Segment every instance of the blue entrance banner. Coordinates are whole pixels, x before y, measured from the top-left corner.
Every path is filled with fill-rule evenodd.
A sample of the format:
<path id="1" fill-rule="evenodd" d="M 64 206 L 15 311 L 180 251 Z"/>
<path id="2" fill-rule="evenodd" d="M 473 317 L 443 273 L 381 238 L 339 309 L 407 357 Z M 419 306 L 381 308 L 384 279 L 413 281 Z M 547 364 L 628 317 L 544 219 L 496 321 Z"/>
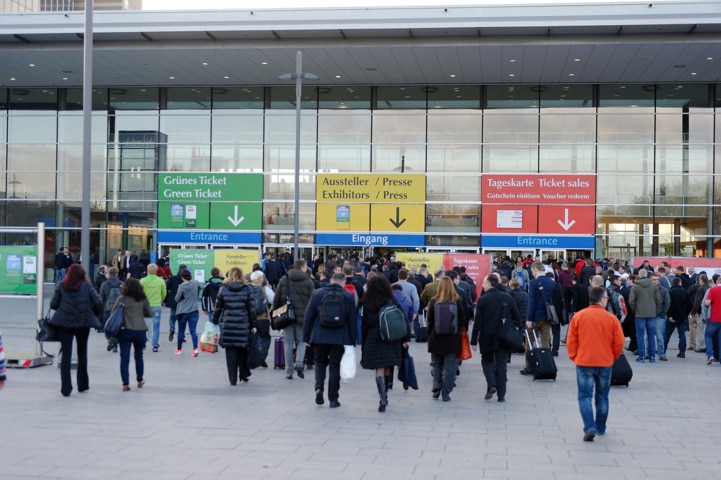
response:
<path id="1" fill-rule="evenodd" d="M 344 246 L 382 246 L 405 247 L 420 247 L 424 246 L 425 239 L 424 235 L 404 234 L 386 234 L 364 233 L 318 233 L 316 236 L 316 244 L 321 245 Z"/>
<path id="2" fill-rule="evenodd" d="M 185 244 L 189 243 L 210 244 L 248 244 L 252 245 L 261 243 L 261 233 L 204 231 L 164 231 L 160 230 L 158 233 L 158 242 L 168 244 Z"/>
<path id="3" fill-rule="evenodd" d="M 537 235 L 482 235 L 481 240 L 481 248 L 518 248 L 522 249 L 527 248 L 556 249 L 580 249 L 589 250 L 594 249 L 595 245 L 593 236 L 559 236 Z"/>

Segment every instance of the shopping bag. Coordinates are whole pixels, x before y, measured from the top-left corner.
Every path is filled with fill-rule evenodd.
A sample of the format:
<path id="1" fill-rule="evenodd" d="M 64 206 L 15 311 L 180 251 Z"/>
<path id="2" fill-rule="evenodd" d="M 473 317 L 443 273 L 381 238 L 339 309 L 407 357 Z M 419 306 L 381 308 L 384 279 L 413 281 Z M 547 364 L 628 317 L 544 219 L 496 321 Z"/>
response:
<path id="1" fill-rule="evenodd" d="M 251 336 L 249 349 L 248 354 L 248 368 L 253 369 L 260 367 L 263 361 L 260 350 L 262 342 L 259 334 L 254 332 Z"/>
<path id="2" fill-rule="evenodd" d="M 218 326 L 209 321 L 207 321 L 203 332 L 200 338 L 200 347 L 201 351 L 212 354 L 217 353 L 218 349 L 218 343 L 220 332 L 220 330 Z"/>
<path id="3" fill-rule="evenodd" d="M 413 357 L 408 353 L 407 349 L 404 349 L 403 358 L 398 371 L 398 380 L 403 383 L 403 387 L 406 391 L 409 387 L 418 390 L 418 386 Z"/>
<path id="4" fill-rule="evenodd" d="M 340 372 L 341 380 L 347 383 L 355 377 L 356 373 L 356 362 L 355 347 L 347 344 L 344 348 L 344 352 L 341 360 L 340 367 Z"/>
<path id="5" fill-rule="evenodd" d="M 458 354 L 457 357 L 458 360 L 467 360 L 472 358 L 472 354 L 469 342 L 469 336 L 467 331 L 465 327 L 461 327 L 461 353 Z"/>

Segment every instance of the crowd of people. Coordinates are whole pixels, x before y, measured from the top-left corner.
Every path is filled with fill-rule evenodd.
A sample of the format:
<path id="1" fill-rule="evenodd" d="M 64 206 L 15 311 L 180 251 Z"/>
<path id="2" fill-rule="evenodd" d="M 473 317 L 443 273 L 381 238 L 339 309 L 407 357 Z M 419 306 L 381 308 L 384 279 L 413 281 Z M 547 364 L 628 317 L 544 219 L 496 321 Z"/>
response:
<path id="1" fill-rule="evenodd" d="M 510 322 L 519 331 L 527 330 L 525 350 L 532 350 L 531 337 L 557 357 L 561 343 L 566 344 L 569 357 L 576 364 L 580 409 L 584 425 L 584 441 L 605 433 L 611 368 L 627 342 L 638 363 L 668 361 L 667 347 L 674 330 L 678 335 L 678 358 L 685 358 L 687 350 L 706 353 L 708 365 L 718 361 L 721 332 L 721 308 L 711 308 L 721 301 L 721 289 L 711 288 L 721 282 L 718 276 L 666 264 L 654 270 L 647 262 L 635 269 L 611 260 L 600 263 L 587 258 L 574 263 L 528 258 L 494 259 L 492 272 L 477 284 L 461 267 L 429 273 L 427 265 L 407 268 L 392 257 L 360 258 L 334 255 L 325 260 L 301 258 L 290 264 L 288 257 L 274 258 L 268 254 L 246 274 L 236 267 L 223 274 L 215 267 L 203 286 L 184 264 L 172 275 L 164 258 L 148 265 L 136 279 L 132 253 L 119 251 L 109 266 L 101 266 L 92 286 L 80 265 L 70 264 L 56 288 L 50 307 L 57 310 L 52 322 L 59 327 L 62 351 L 71 352 L 73 339 L 77 342 L 78 361 L 77 388 L 81 393 L 89 388 L 87 369 L 87 339 L 91 328 L 100 330 L 119 304 L 124 306 L 123 327 L 118 337 L 109 339 L 108 350 L 120 350 L 120 368 L 123 391 L 130 390 L 129 373 L 130 351 L 133 346 L 138 389 L 145 385 L 143 354 L 149 333 L 144 318 L 152 318 L 150 340 L 154 352 L 159 352 L 161 309 L 169 308 L 169 341 L 176 343 L 175 354 L 182 354 L 188 328 L 194 357 L 199 353 L 197 326 L 201 309 L 220 330 L 219 344 L 225 353 L 229 384 L 247 383 L 255 367 L 268 367 L 272 311 L 289 304 L 295 320 L 282 328 L 286 379 L 303 378 L 308 370 L 314 370 L 315 404 L 339 408 L 340 366 L 346 345 L 361 344 L 360 367 L 373 371 L 381 413 L 387 410 L 395 370 L 406 358 L 410 340 L 427 341 L 433 384 L 431 398 L 449 401 L 461 367 L 464 346 L 479 352 L 487 387 L 485 400 L 506 401 L 507 366 L 513 351 L 500 337 L 504 322 Z M 61 359 L 61 393 L 67 397 L 72 390 L 69 357 Z M 403 320 L 400 333 L 389 338 L 396 312 Z M 532 374 L 527 355 L 522 375 Z M 591 403 L 595 397 L 595 418 Z"/>

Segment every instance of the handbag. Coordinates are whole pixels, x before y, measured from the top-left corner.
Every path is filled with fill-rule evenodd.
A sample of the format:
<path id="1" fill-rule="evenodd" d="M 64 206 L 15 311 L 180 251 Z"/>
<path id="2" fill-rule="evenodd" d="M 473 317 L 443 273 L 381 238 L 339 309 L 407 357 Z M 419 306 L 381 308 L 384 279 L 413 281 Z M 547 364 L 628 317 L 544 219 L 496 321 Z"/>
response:
<path id="1" fill-rule="evenodd" d="M 541 286 L 539 282 L 539 290 L 544 300 L 545 305 L 546 309 L 546 316 L 547 320 L 553 325 L 557 325 L 560 323 L 554 304 L 548 302 L 546 297 L 544 293 L 542 285 Z"/>
<path id="2" fill-rule="evenodd" d="M 262 365 L 263 359 L 261 353 L 261 340 L 260 336 L 257 332 L 251 334 L 250 343 L 248 354 L 248 368 L 253 369 L 260 367 Z"/>
<path id="3" fill-rule="evenodd" d="M 105 334 L 107 339 L 113 339 L 117 337 L 121 329 L 123 324 L 124 306 L 124 296 L 123 296 L 115 310 L 111 314 L 106 322 L 104 329 L 105 329 Z"/>
<path id="4" fill-rule="evenodd" d="M 286 304 L 278 308 L 273 310 L 272 315 L 271 322 L 273 330 L 281 330 L 297 322 L 294 309 L 292 305 L 290 291 L 290 281 L 287 275 L 286 278 L 286 287 L 287 291 L 286 296 Z"/>
<path id="5" fill-rule="evenodd" d="M 418 390 L 418 385 L 413 357 L 408 353 L 408 349 L 403 349 L 403 356 L 401 364 L 398 371 L 398 379 L 403 385 L 404 390 L 407 390 L 409 387 Z"/>
<path id="6" fill-rule="evenodd" d="M 510 320 L 506 314 L 509 305 L 503 303 L 503 315 L 499 329 L 498 338 L 499 347 L 503 349 L 511 351 L 513 353 L 521 353 L 525 351 L 523 340 L 523 335 L 516 325 Z"/>
<path id="7" fill-rule="evenodd" d="M 469 360 L 472 356 L 472 352 L 470 346 L 468 333 L 465 327 L 461 327 L 461 352 L 457 356 L 457 360 Z"/>
<path id="8" fill-rule="evenodd" d="M 47 314 L 42 318 L 37 321 L 36 334 L 36 340 L 40 342 L 59 342 L 60 340 L 58 334 L 57 327 L 49 323 L 51 316 L 50 314 L 51 310 L 49 309 Z"/>

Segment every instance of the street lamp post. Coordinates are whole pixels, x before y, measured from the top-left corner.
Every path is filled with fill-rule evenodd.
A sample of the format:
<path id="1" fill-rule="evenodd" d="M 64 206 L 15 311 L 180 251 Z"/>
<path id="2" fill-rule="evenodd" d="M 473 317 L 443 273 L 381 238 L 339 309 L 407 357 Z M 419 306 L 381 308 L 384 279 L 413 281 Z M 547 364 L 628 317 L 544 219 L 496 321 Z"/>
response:
<path id="1" fill-rule="evenodd" d="M 283 74 L 277 78 L 280 80 L 295 80 L 296 84 L 296 133 L 295 156 L 294 189 L 294 210 L 295 214 L 294 223 L 294 248 L 293 252 L 294 260 L 299 260 L 299 215 L 300 161 L 300 150 L 301 132 L 300 128 L 301 118 L 301 102 L 302 80 L 317 80 L 320 78 L 314 74 L 302 72 L 302 52 L 298 50 L 296 60 L 296 72 Z"/>

